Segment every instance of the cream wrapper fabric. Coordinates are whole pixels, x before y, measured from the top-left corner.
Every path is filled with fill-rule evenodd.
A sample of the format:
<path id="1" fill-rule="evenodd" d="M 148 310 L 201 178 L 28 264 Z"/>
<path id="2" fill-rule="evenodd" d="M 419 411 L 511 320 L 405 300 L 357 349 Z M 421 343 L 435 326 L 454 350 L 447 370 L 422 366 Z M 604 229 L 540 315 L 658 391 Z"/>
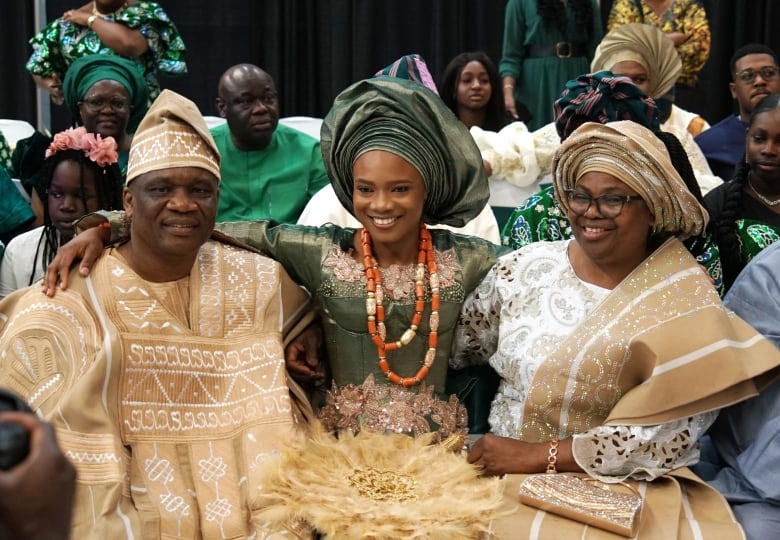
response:
<path id="1" fill-rule="evenodd" d="M 501 478 L 480 478 L 478 469 L 468 463 L 463 455 L 454 453 L 441 445 L 431 445 L 427 437 L 416 438 L 398 434 L 379 434 L 365 430 L 355 435 L 344 432 L 337 438 L 314 425 L 309 437 L 302 436 L 284 447 L 278 460 L 270 459 L 263 463 L 262 485 L 257 489 L 263 511 L 255 518 L 275 523 L 284 523 L 293 518 L 303 519 L 329 539 L 439 539 L 443 540 L 472 539 L 487 533 L 490 521 L 515 510 L 518 505 L 508 508 L 502 494 L 504 487 Z"/>

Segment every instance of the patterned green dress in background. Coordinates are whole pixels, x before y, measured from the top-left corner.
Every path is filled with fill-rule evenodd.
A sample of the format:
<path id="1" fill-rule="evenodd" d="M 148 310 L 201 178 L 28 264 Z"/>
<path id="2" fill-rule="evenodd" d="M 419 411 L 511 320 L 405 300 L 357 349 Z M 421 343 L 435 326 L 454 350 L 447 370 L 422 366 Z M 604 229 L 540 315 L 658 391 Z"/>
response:
<path id="1" fill-rule="evenodd" d="M 7 141 L 0 131 L 0 167 L 4 168 L 8 171 L 12 171 L 12 153 Z"/>
<path id="2" fill-rule="evenodd" d="M 174 24 L 159 4 L 152 2 L 140 2 L 114 13 L 102 17 L 107 20 L 123 24 L 129 28 L 138 30 L 147 40 L 149 47 L 146 53 L 137 58 L 131 58 L 142 66 L 151 101 L 161 92 L 157 74 L 176 76 L 188 73 L 185 61 L 186 48 Z M 31 74 L 48 77 L 55 73 L 62 79 L 69 65 L 77 59 L 90 54 L 115 54 L 113 50 L 101 42 L 97 34 L 88 28 L 58 18 L 51 22 L 29 41 L 33 48 L 33 53 L 25 66 Z"/>

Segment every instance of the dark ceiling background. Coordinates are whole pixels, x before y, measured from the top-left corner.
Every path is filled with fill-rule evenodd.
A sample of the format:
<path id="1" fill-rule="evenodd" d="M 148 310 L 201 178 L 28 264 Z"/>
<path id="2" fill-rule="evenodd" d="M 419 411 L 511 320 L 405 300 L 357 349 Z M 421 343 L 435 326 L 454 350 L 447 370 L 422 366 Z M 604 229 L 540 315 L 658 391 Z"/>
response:
<path id="1" fill-rule="evenodd" d="M 501 52 L 505 0 L 221 0 L 164 0 L 160 2 L 178 27 L 189 50 L 187 60 L 190 74 L 178 79 L 162 79 L 162 85 L 187 95 L 196 102 L 204 114 L 215 114 L 216 81 L 226 68 L 241 61 L 258 64 L 274 76 L 280 95 L 282 115 L 324 116 L 336 94 L 352 82 L 370 75 L 403 54 L 415 52 L 424 56 L 436 78 L 452 56 L 466 50 L 485 50 L 497 63 Z M 704 97 L 697 111 L 713 123 L 731 112 L 733 106 L 727 89 L 729 57 L 735 48 L 752 41 L 764 43 L 780 51 L 780 17 L 780 2 L 773 0 L 720 1 L 704 0 L 713 33 L 712 55 L 702 75 L 701 88 Z M 33 0 L 1 0 L 0 13 L 0 118 L 23 119 L 36 124 L 35 88 L 24 67 L 31 50 L 27 41 L 35 32 Z M 49 20 L 83 1 L 49 0 L 46 5 Z M 61 108 L 53 107 L 52 118 L 54 130 L 66 127 L 68 118 Z M 605 19 L 612 0 L 602 1 L 602 14 Z"/>

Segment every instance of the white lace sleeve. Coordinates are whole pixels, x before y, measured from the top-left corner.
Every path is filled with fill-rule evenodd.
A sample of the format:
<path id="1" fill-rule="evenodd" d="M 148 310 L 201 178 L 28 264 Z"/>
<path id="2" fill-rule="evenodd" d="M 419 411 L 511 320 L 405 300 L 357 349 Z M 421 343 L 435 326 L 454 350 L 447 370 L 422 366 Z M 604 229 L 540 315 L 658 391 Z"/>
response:
<path id="1" fill-rule="evenodd" d="M 462 307 L 460 318 L 456 326 L 450 363 L 451 367 L 458 369 L 470 365 L 487 363 L 490 357 L 495 353 L 498 343 L 500 300 L 496 290 L 496 270 L 495 266 L 488 273 L 480 284 L 466 299 Z"/>
<path id="2" fill-rule="evenodd" d="M 623 480 L 629 477 L 639 480 L 651 480 L 667 473 L 674 469 L 694 464 L 699 460 L 698 439 L 714 421 L 718 412 L 710 412 L 692 417 L 654 426 L 601 426 L 573 437 L 572 450 L 575 461 L 590 475 L 606 482 L 613 482 Z"/>

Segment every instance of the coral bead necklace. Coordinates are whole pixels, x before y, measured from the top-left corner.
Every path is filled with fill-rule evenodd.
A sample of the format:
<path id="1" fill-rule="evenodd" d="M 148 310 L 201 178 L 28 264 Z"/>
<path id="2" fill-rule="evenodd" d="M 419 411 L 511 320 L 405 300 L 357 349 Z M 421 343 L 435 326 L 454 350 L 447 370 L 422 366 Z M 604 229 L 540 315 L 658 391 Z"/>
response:
<path id="1" fill-rule="evenodd" d="M 377 349 L 379 360 L 379 367 L 391 383 L 408 387 L 416 386 L 425 378 L 434 362 L 437 344 L 439 317 L 439 281 L 430 232 L 421 222 L 415 284 L 415 309 L 411 325 L 400 337 L 397 341 L 386 343 L 386 330 L 384 322 L 383 290 L 381 273 L 372 254 L 370 233 L 364 228 L 361 232 L 364 268 L 367 282 L 367 294 L 366 307 L 369 333 Z M 426 266 L 430 275 L 429 279 L 431 290 L 431 313 L 429 321 L 430 331 L 428 338 L 428 347 L 423 360 L 422 365 L 414 377 L 402 377 L 391 370 L 387 357 L 387 352 L 397 350 L 409 344 L 415 337 L 421 321 L 425 305 L 425 286 L 424 282 Z"/>

